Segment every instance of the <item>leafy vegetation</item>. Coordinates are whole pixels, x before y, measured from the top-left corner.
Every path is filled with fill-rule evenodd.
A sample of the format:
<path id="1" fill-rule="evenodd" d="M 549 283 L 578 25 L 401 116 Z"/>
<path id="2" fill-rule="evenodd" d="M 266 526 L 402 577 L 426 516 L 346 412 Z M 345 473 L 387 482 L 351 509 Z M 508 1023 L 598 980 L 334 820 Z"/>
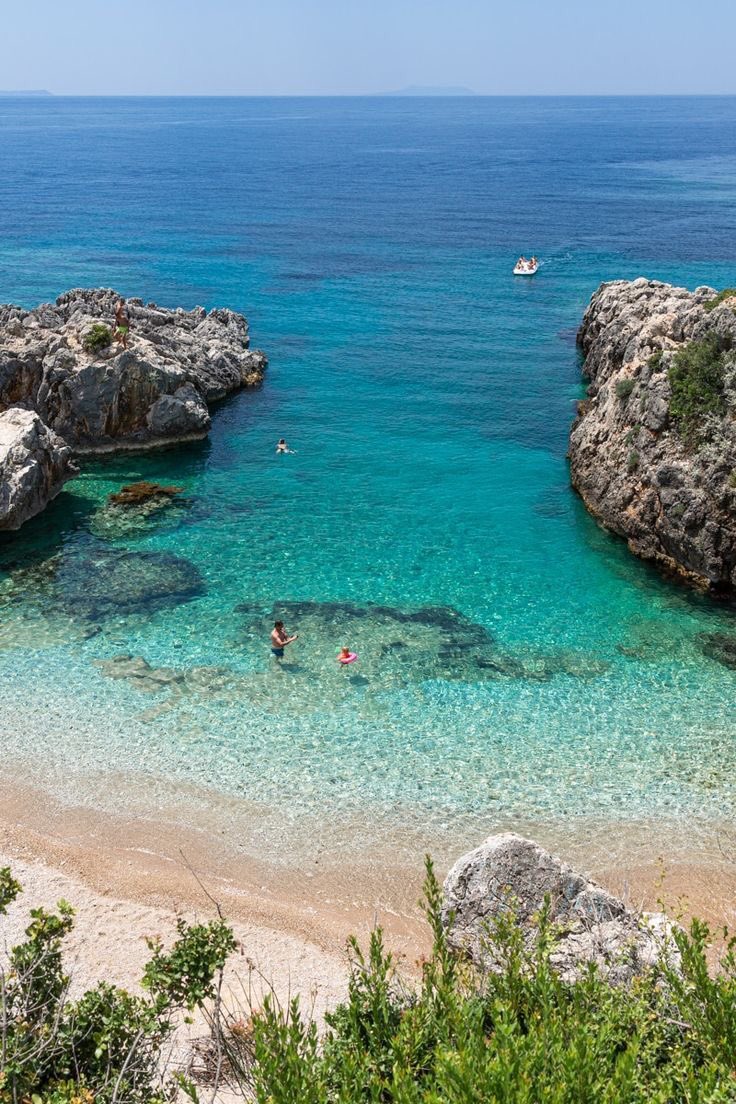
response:
<path id="1" fill-rule="evenodd" d="M 639 454 L 636 450 L 632 449 L 629 453 L 627 461 L 627 470 L 630 475 L 638 469 L 640 459 Z"/>
<path id="2" fill-rule="evenodd" d="M 658 350 L 650 356 L 648 360 L 648 366 L 653 373 L 659 371 L 661 367 L 663 359 L 663 350 Z"/>
<path id="3" fill-rule="evenodd" d="M 110 346 L 112 342 L 112 334 L 109 327 L 101 323 L 94 323 L 84 336 L 83 341 L 83 347 L 89 352 L 97 352 Z"/>
<path id="4" fill-rule="evenodd" d="M 180 921 L 176 943 L 168 954 L 155 940 L 150 945 L 153 955 L 142 980 L 150 995 L 134 996 L 105 982 L 72 1001 L 62 961 L 63 941 L 73 927 L 73 909 L 61 900 L 55 912 L 32 908 L 24 941 L 8 951 L 7 968 L 0 970 L 0 1104 L 160 1104 L 171 1097 L 158 1076 L 161 1047 L 173 1032 L 176 1016 L 214 997 L 213 979 L 235 945 L 231 930 L 221 921 L 190 926 Z M 22 888 L 5 868 L 0 871 L 0 913 L 4 913 Z"/>
<path id="5" fill-rule="evenodd" d="M 725 301 L 732 298 L 735 300 L 734 307 L 736 307 L 736 288 L 725 288 L 713 298 L 707 301 L 704 305 L 704 310 L 707 312 L 711 312 L 718 306 Z"/>
<path id="6" fill-rule="evenodd" d="M 628 400 L 635 387 L 635 381 L 629 378 L 625 378 L 616 382 L 615 387 L 615 392 L 618 399 L 622 401 Z"/>
<path id="7" fill-rule="evenodd" d="M 671 394 L 669 413 L 687 447 L 698 447 L 702 442 L 707 415 L 723 415 L 726 408 L 724 393 L 724 357 L 733 345 L 731 336 L 712 333 L 700 341 L 691 342 L 675 354 L 669 368 L 669 379 Z"/>
<path id="8" fill-rule="evenodd" d="M 170 1030 L 170 1010 L 198 1004 L 210 1010 L 214 1060 L 206 1094 L 182 1078 L 178 1084 L 192 1102 L 212 1098 L 219 1086 L 258 1104 L 486 1104 L 732 1104 L 736 1097 L 736 951 L 728 938 L 719 971 L 711 975 L 706 961 L 711 931 L 700 921 L 674 935 L 680 967 L 665 959 L 626 987 L 611 987 L 591 965 L 574 983 L 564 983 L 551 965 L 557 934 L 546 907 L 538 917 L 534 939 L 528 941 L 509 911 L 487 933 L 499 970 L 481 975 L 450 947 L 440 918 L 441 890 L 428 861 L 424 905 L 434 942 L 417 985 L 404 983 L 378 929 L 365 952 L 351 939 L 351 968 L 347 1000 L 329 1015 L 323 1037 L 295 999 L 283 1008 L 272 995 L 252 1017 L 225 1013 L 213 994 L 213 977 L 232 945 L 232 937 L 222 923 L 179 930 L 179 940 L 167 955 L 158 944 L 145 975 L 150 998 L 135 998 L 103 984 L 76 1003 L 63 1002 L 64 983 L 55 954 L 71 919 L 66 909 L 36 917 L 47 930 L 43 953 L 34 924 L 22 976 L 50 950 L 53 961 L 36 976 L 44 978 L 20 1021 L 7 994 L 19 982 L 12 972 L 3 980 L 3 1044 L 5 1056 L 0 1091 L 2 1104 L 94 1104 L 105 1102 L 160 1104 L 172 1090 L 158 1087 L 150 1062 L 160 1051 L 160 1037 Z M 18 1031 L 34 1034 L 19 1073 L 12 1041 Z"/>

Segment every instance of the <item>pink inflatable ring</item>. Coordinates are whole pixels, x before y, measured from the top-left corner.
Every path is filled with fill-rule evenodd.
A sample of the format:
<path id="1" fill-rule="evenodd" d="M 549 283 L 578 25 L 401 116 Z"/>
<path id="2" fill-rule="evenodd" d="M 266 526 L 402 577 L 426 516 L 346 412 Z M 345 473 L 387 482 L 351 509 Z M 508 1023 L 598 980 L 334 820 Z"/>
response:
<path id="1" fill-rule="evenodd" d="M 358 657 L 357 653 L 352 652 L 345 656 L 339 655 L 338 658 L 339 662 L 343 665 L 347 665 L 352 663 L 356 661 Z"/>

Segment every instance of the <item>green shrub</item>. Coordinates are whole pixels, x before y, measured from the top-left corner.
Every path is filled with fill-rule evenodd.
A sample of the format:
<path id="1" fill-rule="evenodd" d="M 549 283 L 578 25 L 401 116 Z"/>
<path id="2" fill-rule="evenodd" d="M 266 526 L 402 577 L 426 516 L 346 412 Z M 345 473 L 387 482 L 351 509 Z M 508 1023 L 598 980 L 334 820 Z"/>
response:
<path id="1" fill-rule="evenodd" d="M 385 951 L 379 931 L 373 935 L 366 957 L 353 945 L 353 964 L 347 1001 L 327 1017 L 327 1031 L 322 1044 L 295 1000 L 284 1010 L 270 997 L 254 1023 L 254 1062 L 248 1059 L 241 1069 L 258 1104 L 520 1104 L 724 1104 L 735 1099 L 733 1071 L 736 1067 L 736 967 L 731 945 L 720 976 L 710 977 L 707 964 L 708 927 L 695 921 L 690 934 L 678 933 L 675 940 L 682 959 L 682 975 L 662 964 L 626 987 L 611 987 L 592 966 L 573 984 L 563 982 L 550 964 L 557 938 L 546 909 L 538 916 L 536 938 L 530 948 L 511 914 L 496 922 L 488 936 L 500 971 L 480 976 L 449 949 L 439 918 L 439 890 L 430 866 L 427 875 L 427 911 L 435 941 L 417 990 L 403 986 L 391 955 Z"/>
<path id="2" fill-rule="evenodd" d="M 628 430 L 624 438 L 625 444 L 630 446 L 633 445 L 637 438 L 639 433 L 640 427 L 638 426 L 634 426 Z"/>
<path id="3" fill-rule="evenodd" d="M 663 350 L 658 350 L 650 356 L 647 363 L 651 371 L 655 372 L 659 371 L 662 365 L 663 355 Z"/>
<path id="4" fill-rule="evenodd" d="M 668 373 L 671 392 L 669 413 L 682 439 L 688 447 L 696 447 L 703 443 L 704 420 L 708 414 L 723 415 L 726 408 L 724 396 L 724 354 L 733 347 L 730 337 L 711 333 L 701 341 L 694 341 L 678 351 L 672 359 Z"/>
<path id="5" fill-rule="evenodd" d="M 632 474 L 636 471 L 639 465 L 639 454 L 636 450 L 632 449 L 629 453 L 627 461 L 627 473 Z"/>
<path id="6" fill-rule="evenodd" d="M 100 323 L 96 323 L 88 330 L 83 339 L 83 347 L 89 352 L 97 352 L 110 346 L 112 342 L 112 334 L 108 326 Z"/>
<path id="7" fill-rule="evenodd" d="M 729 479 L 729 484 L 731 488 L 736 488 L 736 470 L 731 472 Z"/>
<path id="8" fill-rule="evenodd" d="M 615 392 L 618 399 L 624 401 L 628 400 L 636 385 L 634 379 L 626 378 L 616 382 L 615 388 Z"/>
<path id="9" fill-rule="evenodd" d="M 0 1104 L 160 1104 L 171 1098 L 160 1077 L 159 1062 L 163 1044 L 173 1032 L 175 1017 L 213 997 L 213 978 L 234 946 L 233 934 L 223 921 L 189 926 L 180 921 L 176 943 L 167 955 L 158 943 L 152 944 L 154 955 L 145 972 L 144 983 L 152 995 L 139 998 L 103 981 L 74 1001 L 69 998 L 69 980 L 62 966 L 63 941 L 73 927 L 73 909 L 61 900 L 55 912 L 32 908 L 24 941 L 9 950 L 9 970 L 0 969 Z M 21 890 L 6 868 L 0 871 L 0 913 L 4 912 Z"/>
<path id="10" fill-rule="evenodd" d="M 432 934 L 432 950 L 417 984 L 406 984 L 378 929 L 371 936 L 367 952 L 350 940 L 351 965 L 347 999 L 327 1016 L 323 1038 L 295 998 L 283 1009 L 272 994 L 248 1023 L 227 1014 L 216 998 L 210 1010 L 214 1060 L 205 1095 L 181 1076 L 173 1080 L 192 1102 L 214 1099 L 224 1080 L 236 1098 L 263 1104 L 607 1104 L 734 1104 L 736 1059 L 736 958 L 733 939 L 724 934 L 725 951 L 717 974 L 708 969 L 710 932 L 706 924 L 693 920 L 689 933 L 674 931 L 680 969 L 664 959 L 626 986 L 611 986 L 591 964 L 574 982 L 563 982 L 552 965 L 558 935 L 545 905 L 537 919 L 533 939 L 526 940 L 510 909 L 488 929 L 488 945 L 498 970 L 481 974 L 450 947 L 441 919 L 441 891 L 428 859 L 425 886 L 425 910 Z M 179 939 L 167 955 L 157 943 L 145 977 L 151 996 L 135 997 L 105 983 L 71 1002 L 57 956 L 72 919 L 68 906 L 54 914 L 36 910 L 17 967 L 0 977 L 1 1040 L 0 1104 L 160 1104 L 173 1099 L 175 1084 L 161 1084 L 157 1071 L 163 1041 L 170 1036 L 173 1011 L 189 1008 L 214 994 L 213 979 L 232 947 L 232 936 L 223 922 L 179 928 Z M 50 985 L 26 1001 L 27 967 L 49 955 L 52 959 Z M 8 871 L 0 872 L 0 909 L 15 897 L 17 886 Z"/>
<path id="11" fill-rule="evenodd" d="M 733 298 L 734 300 L 734 308 L 736 308 L 736 288 L 725 288 L 713 298 L 707 301 L 704 305 L 704 310 L 709 313 L 726 300 Z"/>

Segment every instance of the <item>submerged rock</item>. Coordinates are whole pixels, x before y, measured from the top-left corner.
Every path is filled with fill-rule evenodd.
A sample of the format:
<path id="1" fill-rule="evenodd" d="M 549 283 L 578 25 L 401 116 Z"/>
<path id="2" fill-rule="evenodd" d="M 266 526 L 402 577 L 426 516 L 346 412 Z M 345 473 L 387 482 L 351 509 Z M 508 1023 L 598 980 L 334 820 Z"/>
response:
<path id="1" fill-rule="evenodd" d="M 85 556 L 61 556 L 53 577 L 53 590 L 56 601 L 65 612 L 77 617 L 93 620 L 129 613 L 148 611 L 189 601 L 206 593 L 204 582 L 197 567 L 182 557 L 167 553 L 141 552 L 113 549 L 97 549 Z"/>
<path id="2" fill-rule="evenodd" d="M 530 840 L 508 832 L 489 837 L 482 845 L 460 858 L 450 870 L 444 884 L 443 918 L 452 947 L 466 951 L 477 966 L 492 970 L 495 965 L 492 935 L 494 922 L 510 913 L 521 927 L 527 942 L 532 945 L 536 931 L 535 920 L 549 898 L 550 918 L 559 936 L 550 962 L 566 981 L 580 977 L 589 963 L 594 963 L 613 984 L 626 983 L 665 956 L 676 965 L 678 960 L 672 937 L 674 926 L 663 914 L 638 913 L 627 908 L 624 903 Z"/>
<path id="3" fill-rule="evenodd" d="M 591 655 L 571 652 L 510 654 L 500 648 L 487 628 L 450 606 L 430 606 L 411 609 L 375 604 L 358 605 L 351 602 L 288 601 L 275 604 L 267 614 L 261 607 L 241 604 L 236 611 L 248 615 L 247 634 L 265 640 L 277 619 L 300 632 L 301 639 L 330 646 L 349 642 L 361 655 L 361 669 L 383 680 L 390 678 L 402 682 L 438 679 L 474 682 L 511 678 L 544 682 L 561 674 L 590 680 L 607 672 L 610 665 Z"/>
<path id="4" fill-rule="evenodd" d="M 592 298 L 579 332 L 589 397 L 578 406 L 578 416 L 570 432 L 571 481 L 589 510 L 607 528 L 625 538 L 633 553 L 700 587 L 717 591 L 736 588 L 736 352 L 729 352 L 729 343 L 736 345 L 736 298 L 719 302 L 712 288 L 697 288 L 695 292 L 640 278 L 603 284 Z M 672 371 L 683 372 L 678 354 L 693 343 L 711 342 L 720 352 L 707 373 L 695 369 L 685 397 L 673 406 Z M 687 357 L 703 345 L 693 344 Z"/>
<path id="5" fill-rule="evenodd" d="M 736 636 L 723 633 L 707 633 L 700 638 L 700 648 L 705 655 L 723 665 L 732 669 L 736 669 Z"/>
<path id="6" fill-rule="evenodd" d="M 71 449 L 31 411 L 13 408 L 0 414 L 0 530 L 16 530 L 26 521 L 42 511 L 59 492 L 65 483 L 78 472 L 71 458 Z"/>
<path id="7" fill-rule="evenodd" d="M 185 693 L 195 693 L 205 696 L 218 694 L 229 686 L 234 677 L 233 672 L 225 668 L 212 666 L 185 668 L 154 668 L 142 657 L 123 654 L 104 660 L 96 660 L 96 664 L 107 677 L 114 679 L 124 679 L 143 692 L 158 693 L 169 690 L 174 696 Z"/>
<path id="8" fill-rule="evenodd" d="M 169 485 L 163 485 L 148 481 L 139 481 L 122 487 L 120 491 L 110 494 L 108 500 L 112 505 L 126 507 L 135 507 L 153 502 L 164 504 L 173 497 L 180 494 L 184 488 L 179 486 Z"/>

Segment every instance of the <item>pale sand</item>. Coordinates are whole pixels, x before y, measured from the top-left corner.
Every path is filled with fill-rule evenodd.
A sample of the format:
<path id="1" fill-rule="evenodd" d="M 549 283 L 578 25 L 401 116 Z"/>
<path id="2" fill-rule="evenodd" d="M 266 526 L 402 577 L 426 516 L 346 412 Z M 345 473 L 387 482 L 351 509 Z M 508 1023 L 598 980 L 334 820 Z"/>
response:
<path id="1" fill-rule="evenodd" d="M 78 911 L 75 931 L 68 946 L 76 986 L 82 988 L 102 978 L 134 988 L 148 954 L 145 935 L 172 936 L 176 914 L 203 919 L 216 915 L 209 892 L 232 922 L 243 951 L 232 962 L 230 986 L 245 989 L 255 984 L 254 1003 L 260 1000 L 262 974 L 282 1001 L 297 992 L 319 1017 L 345 994 L 347 973 L 346 938 L 353 932 L 363 941 L 377 922 L 385 928 L 388 943 L 411 973 L 428 946 L 427 931 L 418 903 L 421 890 L 423 852 L 433 850 L 441 877 L 455 858 L 492 831 L 513 828 L 531 836 L 638 907 L 654 908 L 663 899 L 671 911 L 687 917 L 694 912 L 717 924 L 735 923 L 736 851 L 732 835 L 661 828 L 658 836 L 651 825 L 576 824 L 574 835 L 563 825 L 458 824 L 426 825 L 389 832 L 386 823 L 372 826 L 369 849 L 350 848 L 351 834 L 362 839 L 369 827 L 359 821 L 335 823 L 315 838 L 315 825 L 295 823 L 293 847 L 255 857 L 253 839 L 242 841 L 259 833 L 255 811 L 232 799 L 218 797 L 205 817 L 206 795 L 191 793 L 192 802 L 166 805 L 159 786 L 155 803 L 141 790 L 137 810 L 126 796 L 126 814 L 60 803 L 45 792 L 19 784 L 0 771 L 0 865 L 10 865 L 26 891 L 7 919 L 0 918 L 0 939 L 8 944 L 20 934 L 31 905 L 51 905 L 64 896 Z"/>

